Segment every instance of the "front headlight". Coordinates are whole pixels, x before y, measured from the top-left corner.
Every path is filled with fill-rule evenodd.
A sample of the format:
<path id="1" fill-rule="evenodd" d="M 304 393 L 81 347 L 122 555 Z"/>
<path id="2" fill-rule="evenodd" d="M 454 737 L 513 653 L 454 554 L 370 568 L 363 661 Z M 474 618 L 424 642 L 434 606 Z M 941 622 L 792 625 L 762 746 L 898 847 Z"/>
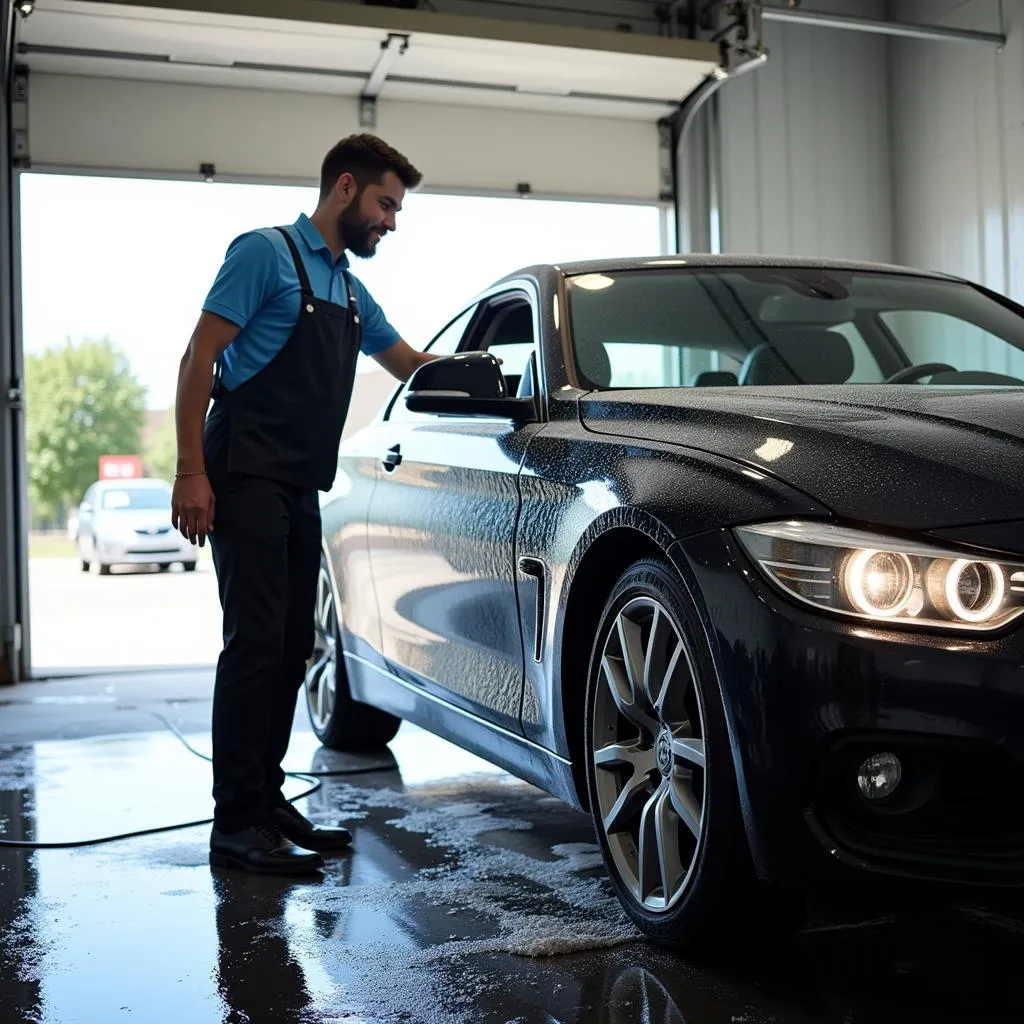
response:
<path id="1" fill-rule="evenodd" d="M 735 533 L 745 550 L 773 584 L 792 597 L 819 608 L 877 622 L 972 630 L 996 630 L 1024 613 L 1024 564 L 967 556 L 938 547 L 822 523 L 793 521 L 736 528 Z"/>

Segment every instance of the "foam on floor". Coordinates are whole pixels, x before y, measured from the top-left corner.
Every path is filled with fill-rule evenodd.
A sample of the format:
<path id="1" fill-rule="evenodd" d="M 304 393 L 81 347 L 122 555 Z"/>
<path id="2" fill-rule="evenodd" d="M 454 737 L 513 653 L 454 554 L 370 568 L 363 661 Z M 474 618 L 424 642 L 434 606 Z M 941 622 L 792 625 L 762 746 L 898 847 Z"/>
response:
<path id="1" fill-rule="evenodd" d="M 344 960 L 350 977 L 342 1007 L 366 1015 L 365 1020 L 468 1023 L 484 995 L 499 996 L 502 981 L 489 966 L 485 973 L 473 970 L 474 960 L 501 955 L 529 958 L 550 957 L 621 945 L 641 938 L 612 891 L 597 845 L 584 843 L 555 844 L 543 849 L 543 858 L 503 847 L 485 837 L 532 830 L 535 826 L 524 817 L 511 817 L 495 800 L 493 779 L 474 785 L 463 782 L 458 799 L 433 798 L 343 784 L 332 787 L 332 802 L 347 814 L 392 808 L 399 813 L 385 819 L 386 825 L 421 836 L 425 845 L 445 851 L 444 863 L 418 870 L 409 881 L 300 892 L 294 898 L 311 909 L 345 914 L 371 906 L 378 913 L 408 912 L 443 922 L 434 935 L 427 923 L 414 942 L 383 940 L 342 945 L 336 956 Z M 338 1012 L 338 990 L 322 993 L 321 1009 Z M 492 798 L 472 800 L 474 790 Z M 331 817 L 321 812 L 310 817 Z"/>

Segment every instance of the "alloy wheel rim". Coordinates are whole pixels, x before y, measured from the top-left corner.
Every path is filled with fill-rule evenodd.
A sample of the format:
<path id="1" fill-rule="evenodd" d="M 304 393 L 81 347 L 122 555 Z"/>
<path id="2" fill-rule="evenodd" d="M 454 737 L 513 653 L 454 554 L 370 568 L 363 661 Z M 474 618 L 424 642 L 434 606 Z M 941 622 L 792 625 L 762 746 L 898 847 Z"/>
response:
<path id="1" fill-rule="evenodd" d="M 616 870 L 636 902 L 646 910 L 664 914 L 676 904 L 688 886 L 703 832 L 707 782 L 704 710 L 692 654 L 687 641 L 668 610 L 652 597 L 631 599 L 617 614 L 602 649 L 594 711 L 592 756 L 599 818 Z"/>
<path id="2" fill-rule="evenodd" d="M 334 711 L 336 696 L 337 666 L 337 636 L 334 597 L 329 577 L 325 568 L 321 567 L 318 578 L 314 611 L 314 642 L 313 651 L 307 663 L 305 686 L 308 707 L 313 726 L 318 731 L 325 729 Z"/>

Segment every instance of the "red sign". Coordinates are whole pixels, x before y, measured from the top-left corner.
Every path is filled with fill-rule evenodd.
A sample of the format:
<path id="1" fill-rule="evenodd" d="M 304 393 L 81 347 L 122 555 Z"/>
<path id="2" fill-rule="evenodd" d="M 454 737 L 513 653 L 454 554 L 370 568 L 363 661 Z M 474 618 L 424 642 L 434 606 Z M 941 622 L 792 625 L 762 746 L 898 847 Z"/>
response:
<path id="1" fill-rule="evenodd" d="M 128 455 L 122 456 L 104 455 L 99 457 L 99 480 L 116 480 L 141 478 L 143 474 L 143 465 L 141 456 Z"/>

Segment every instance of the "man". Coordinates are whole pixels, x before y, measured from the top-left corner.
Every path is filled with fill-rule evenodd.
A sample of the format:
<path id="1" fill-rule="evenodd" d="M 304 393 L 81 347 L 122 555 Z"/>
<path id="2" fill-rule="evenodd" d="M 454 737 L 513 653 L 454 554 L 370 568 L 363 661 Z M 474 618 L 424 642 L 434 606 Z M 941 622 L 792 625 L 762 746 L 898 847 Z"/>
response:
<path id="1" fill-rule="evenodd" d="M 311 216 L 302 215 L 292 226 L 251 231 L 232 241 L 181 362 L 176 405 L 178 456 L 171 510 L 175 528 L 201 546 L 210 535 L 222 607 L 224 646 L 217 665 L 212 721 L 214 821 L 210 839 L 210 863 L 269 873 L 300 873 L 322 867 L 321 851 L 345 848 L 352 839 L 347 829 L 315 827 L 281 796 L 285 757 L 298 693 L 313 644 L 313 613 L 321 550 L 321 525 L 317 490 L 330 490 L 360 349 L 404 382 L 428 358 L 403 341 L 363 285 L 349 275 L 347 251 L 369 259 L 386 233 L 393 231 L 407 190 L 417 188 L 422 176 L 403 156 L 375 136 L 361 135 L 344 139 L 328 152 L 322 164 L 319 203 Z"/>

